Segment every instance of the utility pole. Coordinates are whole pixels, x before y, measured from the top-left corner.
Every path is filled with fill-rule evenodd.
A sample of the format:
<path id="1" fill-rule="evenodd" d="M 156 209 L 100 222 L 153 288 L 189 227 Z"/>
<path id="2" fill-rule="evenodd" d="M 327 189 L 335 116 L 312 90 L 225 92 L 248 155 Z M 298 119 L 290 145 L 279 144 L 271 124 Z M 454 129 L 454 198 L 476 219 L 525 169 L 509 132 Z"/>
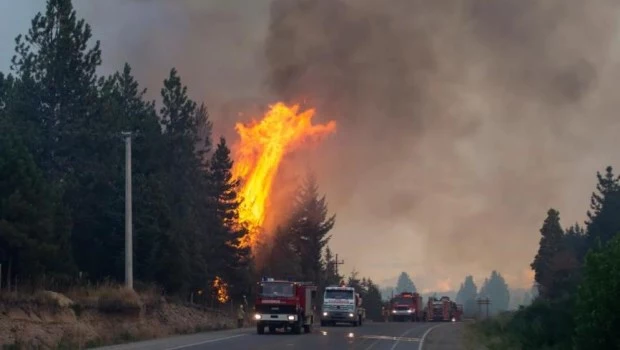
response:
<path id="1" fill-rule="evenodd" d="M 125 284 L 128 289 L 133 289 L 133 237 L 132 228 L 133 224 L 132 219 L 132 165 L 131 161 L 132 151 L 131 147 L 132 143 L 132 132 L 123 132 L 122 134 L 125 139 L 126 150 L 125 155 L 126 166 L 125 179 Z"/>
<path id="2" fill-rule="evenodd" d="M 336 254 L 335 257 L 335 263 L 334 261 L 336 275 L 340 275 L 338 273 L 338 265 L 340 265 L 344 264 L 344 261 L 342 260 L 339 261 L 338 258 L 338 254 Z"/>
<path id="3" fill-rule="evenodd" d="M 482 305 L 485 305 L 486 309 L 486 316 L 487 320 L 489 316 L 489 311 L 490 299 L 487 297 L 483 298 L 485 299 L 481 298 L 477 299 L 478 309 L 478 315 L 480 319 L 482 315 Z"/>

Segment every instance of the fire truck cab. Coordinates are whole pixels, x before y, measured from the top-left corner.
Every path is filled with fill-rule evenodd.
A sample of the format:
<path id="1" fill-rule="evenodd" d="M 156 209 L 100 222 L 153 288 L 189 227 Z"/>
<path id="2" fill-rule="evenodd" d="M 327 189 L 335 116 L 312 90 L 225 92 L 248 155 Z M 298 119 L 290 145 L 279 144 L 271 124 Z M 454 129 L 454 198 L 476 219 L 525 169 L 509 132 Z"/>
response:
<path id="1" fill-rule="evenodd" d="M 309 333 L 314 323 L 315 317 L 317 289 L 316 285 L 306 282 L 298 282 L 282 280 L 276 280 L 272 278 L 264 278 L 258 285 L 258 289 L 256 298 L 254 319 L 256 320 L 257 330 L 257 334 L 263 334 L 266 326 L 272 334 L 278 329 L 290 330 L 295 334 L 300 334 L 303 327 L 305 333 Z"/>
<path id="2" fill-rule="evenodd" d="M 426 317 L 427 315 L 427 321 L 438 321 L 451 322 L 460 321 L 462 312 L 462 306 L 457 305 L 453 300 L 452 302 L 448 296 L 444 296 L 439 299 L 429 297 L 427 308 Z"/>
<path id="3" fill-rule="evenodd" d="M 391 321 L 404 321 L 409 320 L 413 322 L 421 321 L 423 317 L 423 312 L 422 297 L 418 293 L 402 292 L 391 299 L 390 305 Z"/>

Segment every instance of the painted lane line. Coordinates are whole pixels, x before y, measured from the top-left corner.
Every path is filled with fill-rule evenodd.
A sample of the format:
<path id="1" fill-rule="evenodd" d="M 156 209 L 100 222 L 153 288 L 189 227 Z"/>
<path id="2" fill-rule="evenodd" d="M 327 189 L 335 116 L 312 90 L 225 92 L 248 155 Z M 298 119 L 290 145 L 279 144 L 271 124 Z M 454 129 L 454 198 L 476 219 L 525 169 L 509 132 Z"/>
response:
<path id="1" fill-rule="evenodd" d="M 212 339 L 200 342 L 169 348 L 165 349 L 168 350 L 175 350 L 187 348 L 200 345 L 217 342 L 227 340 L 244 336 L 246 336 L 249 334 L 237 334 L 239 335 L 235 335 L 221 338 Z"/>
<path id="2" fill-rule="evenodd" d="M 405 336 L 417 328 L 414 327 L 406 331 L 402 334 L 401 334 L 399 338 L 404 338 Z M 400 340 L 396 340 L 390 349 L 390 350 L 394 350 L 398 345 L 400 342 Z"/>
<path id="3" fill-rule="evenodd" d="M 445 324 L 439 324 L 431 327 L 425 331 L 425 332 L 420 339 L 419 345 L 418 346 L 418 350 L 422 350 L 423 349 L 423 345 L 426 338 L 431 331 L 438 327 L 448 325 L 448 324 L 443 323 Z"/>

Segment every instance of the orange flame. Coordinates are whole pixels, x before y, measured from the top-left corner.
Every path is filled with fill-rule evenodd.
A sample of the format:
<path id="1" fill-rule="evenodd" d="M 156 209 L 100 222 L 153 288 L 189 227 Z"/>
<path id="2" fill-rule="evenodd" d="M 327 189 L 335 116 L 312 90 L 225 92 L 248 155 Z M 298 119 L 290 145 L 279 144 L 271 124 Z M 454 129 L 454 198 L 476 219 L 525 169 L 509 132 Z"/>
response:
<path id="1" fill-rule="evenodd" d="M 265 219 L 265 210 L 274 179 L 284 155 L 293 150 L 309 137 L 318 137 L 335 131 L 336 125 L 334 120 L 326 124 L 312 125 L 312 118 L 315 113 L 315 109 L 309 109 L 299 113 L 299 105 L 288 106 L 281 102 L 270 106 L 268 111 L 260 122 L 254 120 L 247 126 L 237 122 L 235 127 L 240 137 L 235 156 L 235 164 L 232 171 L 234 177 L 242 179 L 243 184 L 239 194 L 243 201 L 239 209 L 239 220 L 248 226 L 250 232 L 244 246 L 254 247 L 257 242 L 258 236 Z"/>
<path id="2" fill-rule="evenodd" d="M 222 304 L 226 303 L 229 299 L 228 290 L 228 285 L 218 276 L 216 276 L 213 282 L 213 287 L 216 291 L 217 300 Z"/>

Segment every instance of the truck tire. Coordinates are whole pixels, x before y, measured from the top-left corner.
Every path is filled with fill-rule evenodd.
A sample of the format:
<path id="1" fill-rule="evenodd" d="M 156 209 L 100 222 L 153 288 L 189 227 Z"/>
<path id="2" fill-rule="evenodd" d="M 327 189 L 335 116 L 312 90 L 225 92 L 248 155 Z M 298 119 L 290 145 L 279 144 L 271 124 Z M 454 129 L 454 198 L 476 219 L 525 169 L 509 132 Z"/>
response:
<path id="1" fill-rule="evenodd" d="M 257 334 L 264 334 L 265 328 L 265 326 L 263 324 L 259 323 L 257 323 Z"/>
<path id="2" fill-rule="evenodd" d="M 306 334 L 311 332 L 311 325 L 305 325 L 303 326 L 304 332 L 305 334 L 306 332 Z"/>
<path id="3" fill-rule="evenodd" d="M 327 322 L 325 321 L 320 321 L 321 328 L 322 327 L 326 327 L 327 326 Z"/>
<path id="4" fill-rule="evenodd" d="M 361 326 L 362 326 L 363 322 L 361 314 L 359 317 L 358 325 Z"/>

